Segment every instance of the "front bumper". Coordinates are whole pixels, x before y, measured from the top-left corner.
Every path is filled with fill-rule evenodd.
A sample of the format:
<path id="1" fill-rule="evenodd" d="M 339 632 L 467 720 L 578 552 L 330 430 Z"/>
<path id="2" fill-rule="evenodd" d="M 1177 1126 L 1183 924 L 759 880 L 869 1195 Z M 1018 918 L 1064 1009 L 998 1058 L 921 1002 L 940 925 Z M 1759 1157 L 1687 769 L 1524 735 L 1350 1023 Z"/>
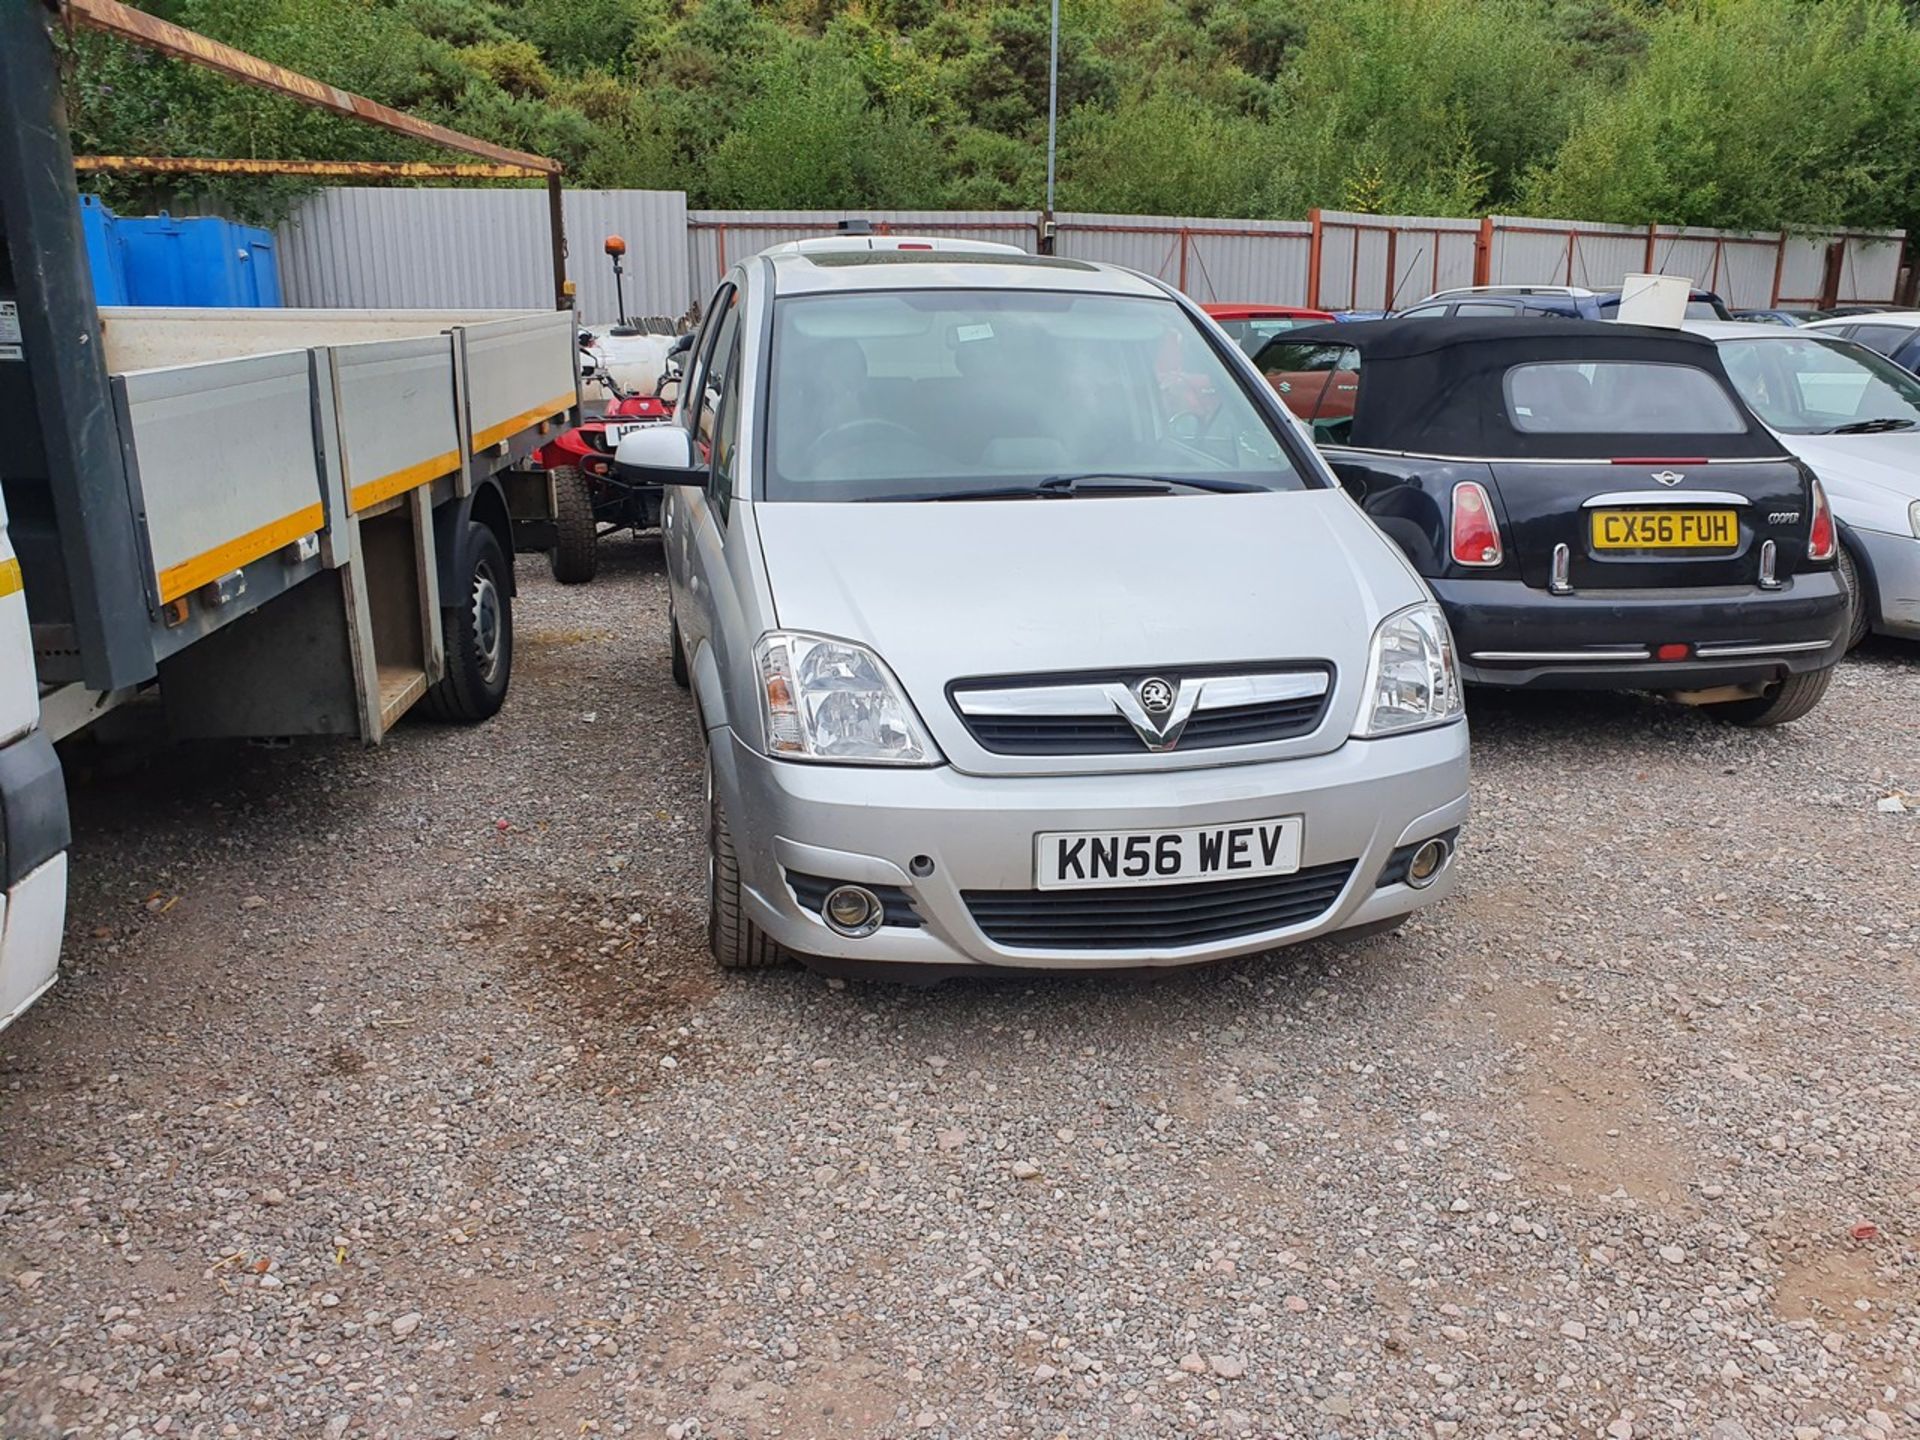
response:
<path id="1" fill-rule="evenodd" d="M 1878 531 L 1854 529 L 1847 533 L 1862 555 L 1867 579 L 1875 596 L 1873 628 L 1876 632 L 1907 638 L 1920 639 L 1920 539 Z"/>
<path id="2" fill-rule="evenodd" d="M 754 752 L 727 729 L 712 735 L 714 785 L 731 821 L 748 915 L 772 939 L 798 954 L 848 962 L 971 968 L 1097 969 L 1190 964 L 1260 951 L 1402 916 L 1451 892 L 1454 858 L 1427 889 L 1375 884 L 1396 848 L 1454 831 L 1466 816 L 1468 735 L 1462 722 L 1409 735 L 1349 742 L 1329 754 L 1257 764 L 1118 775 L 973 777 L 944 766 L 927 769 L 859 768 L 776 761 Z M 1032 892 L 1036 834 L 1064 830 L 1158 830 L 1296 815 L 1304 817 L 1302 870 L 1351 862 L 1352 872 L 1323 910 L 1304 921 L 1192 944 L 1166 942 L 1093 948 L 1035 948 L 997 943 L 983 931 L 963 892 Z M 921 922 L 917 927 L 889 924 L 862 940 L 842 937 L 801 904 L 788 884 L 789 873 L 899 889 Z M 1148 886 L 1074 893 L 1145 898 Z"/>
<path id="3" fill-rule="evenodd" d="M 1776 591 L 1747 586 L 1625 591 L 1587 591 L 1558 596 L 1516 580 L 1444 579 L 1429 581 L 1454 631 L 1464 679 L 1471 684 L 1516 688 L 1687 690 L 1768 683 L 1837 663 L 1843 652 L 1847 600 L 1835 570 L 1799 574 Z M 1676 643 L 1690 646 L 1686 659 L 1656 661 L 1656 647 Z"/>

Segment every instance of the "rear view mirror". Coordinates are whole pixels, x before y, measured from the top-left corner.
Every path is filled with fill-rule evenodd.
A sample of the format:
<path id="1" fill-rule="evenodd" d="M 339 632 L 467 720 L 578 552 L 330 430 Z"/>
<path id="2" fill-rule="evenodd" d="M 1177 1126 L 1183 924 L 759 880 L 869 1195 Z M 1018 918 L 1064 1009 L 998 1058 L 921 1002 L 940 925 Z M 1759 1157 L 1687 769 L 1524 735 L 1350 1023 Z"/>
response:
<path id="1" fill-rule="evenodd" d="M 646 425 L 621 439 L 615 452 L 613 471 L 615 476 L 630 483 L 665 485 L 703 485 L 707 478 L 706 467 L 699 462 L 691 435 L 677 423 Z"/>
<path id="2" fill-rule="evenodd" d="M 693 332 L 687 332 L 676 337 L 668 348 L 667 353 L 669 357 L 680 356 L 690 350 L 694 342 L 695 336 Z"/>

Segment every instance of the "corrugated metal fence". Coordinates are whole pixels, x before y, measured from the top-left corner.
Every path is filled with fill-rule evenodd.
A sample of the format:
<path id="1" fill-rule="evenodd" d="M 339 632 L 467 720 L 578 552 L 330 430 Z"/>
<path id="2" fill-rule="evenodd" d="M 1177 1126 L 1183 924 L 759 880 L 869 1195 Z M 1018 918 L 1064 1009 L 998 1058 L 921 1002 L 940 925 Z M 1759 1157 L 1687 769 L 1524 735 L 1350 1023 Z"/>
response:
<path id="1" fill-rule="evenodd" d="M 1336 309 L 1395 309 L 1440 289 L 1477 283 L 1548 284 L 1617 290 L 1626 274 L 1644 271 L 1685 275 L 1738 307 L 1816 303 L 1829 289 L 1837 302 L 1892 303 L 1903 260 L 1905 232 L 1801 234 L 1619 225 L 1508 216 L 1473 219 L 1315 212 L 1304 222 L 1060 213 L 1055 218 L 1056 254 L 1119 264 L 1161 277 L 1201 301 L 1258 301 Z M 283 281 L 289 303 L 302 305 L 464 307 L 544 306 L 550 282 L 544 194 L 533 190 L 339 188 L 306 200 L 280 234 Z M 606 235 L 619 232 L 628 242 L 628 311 L 633 314 L 680 314 L 709 295 L 729 264 L 775 243 L 833 233 L 844 214 L 838 211 L 688 211 L 678 192 L 573 190 L 565 195 L 571 266 L 584 318 L 600 324 L 615 314 L 611 274 L 600 247 Z M 1041 215 L 1033 211 L 870 211 L 862 215 L 882 231 L 1008 242 L 1031 252 L 1039 240 Z"/>
<path id="2" fill-rule="evenodd" d="M 337 187 L 308 196 L 278 231 L 286 303 L 298 306 L 455 309 L 474 308 L 546 308 L 552 304 L 552 271 L 546 191 L 517 189 Z M 628 243 L 625 286 L 629 314 L 681 315 L 696 292 L 687 272 L 687 215 L 684 193 L 640 190 L 567 190 L 564 214 L 570 254 L 568 272 L 576 283 L 581 314 L 599 324 L 616 316 L 613 277 L 601 247 L 606 236 L 617 233 Z"/>

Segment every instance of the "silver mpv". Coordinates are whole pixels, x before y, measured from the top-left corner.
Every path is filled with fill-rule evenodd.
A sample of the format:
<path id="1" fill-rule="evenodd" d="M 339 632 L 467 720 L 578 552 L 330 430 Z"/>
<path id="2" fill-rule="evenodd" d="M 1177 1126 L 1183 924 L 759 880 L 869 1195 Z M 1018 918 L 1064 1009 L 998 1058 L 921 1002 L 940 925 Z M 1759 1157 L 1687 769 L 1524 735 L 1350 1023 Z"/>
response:
<path id="1" fill-rule="evenodd" d="M 1152 278 L 1109 266 L 944 241 L 846 236 L 779 247 L 734 267 L 715 295 L 689 359 L 677 422 L 628 434 L 615 457 L 623 479 L 669 486 L 664 518 L 675 678 L 692 689 L 707 743 L 710 942 L 721 965 L 748 968 L 795 956 L 831 967 L 930 966 L 941 972 L 1199 963 L 1341 932 L 1382 931 L 1448 891 L 1467 798 L 1468 731 L 1448 626 L 1417 574 L 1336 483 L 1259 373 L 1193 304 Z"/>

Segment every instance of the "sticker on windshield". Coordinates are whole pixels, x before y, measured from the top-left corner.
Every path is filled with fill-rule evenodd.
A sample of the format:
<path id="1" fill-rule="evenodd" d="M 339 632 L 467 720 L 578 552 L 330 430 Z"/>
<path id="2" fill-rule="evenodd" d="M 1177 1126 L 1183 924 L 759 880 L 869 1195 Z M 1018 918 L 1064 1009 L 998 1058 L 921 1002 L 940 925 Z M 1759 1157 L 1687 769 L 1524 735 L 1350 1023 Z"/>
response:
<path id="1" fill-rule="evenodd" d="M 955 333 L 957 341 L 962 342 L 991 339 L 993 334 L 991 325 L 982 323 L 957 326 Z"/>
<path id="2" fill-rule="evenodd" d="M 0 301 L 0 359 L 19 360 L 23 358 L 17 302 L 11 301 Z"/>

